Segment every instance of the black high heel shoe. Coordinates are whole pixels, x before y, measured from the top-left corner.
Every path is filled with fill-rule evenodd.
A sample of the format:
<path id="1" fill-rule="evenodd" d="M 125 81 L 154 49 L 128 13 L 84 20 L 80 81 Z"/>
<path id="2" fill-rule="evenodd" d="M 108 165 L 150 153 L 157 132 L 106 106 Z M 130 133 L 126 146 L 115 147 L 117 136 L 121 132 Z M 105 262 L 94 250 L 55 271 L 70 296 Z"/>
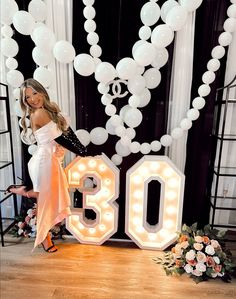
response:
<path id="1" fill-rule="evenodd" d="M 49 253 L 53 253 L 57 251 L 58 250 L 55 246 L 54 242 L 52 241 L 51 240 L 52 243 L 53 244 L 46 249 L 43 243 L 41 243 L 42 246 L 45 252 Z M 54 250 L 50 251 L 53 247 L 54 247 Z"/>
<path id="2" fill-rule="evenodd" d="M 21 179 L 21 178 L 17 176 L 17 178 L 21 180 L 23 183 L 21 184 L 12 184 L 6 188 L 6 190 L 4 192 L 5 195 L 9 193 L 11 193 L 10 190 L 12 188 L 18 188 L 24 186 L 26 187 L 24 183 L 23 179 Z"/>

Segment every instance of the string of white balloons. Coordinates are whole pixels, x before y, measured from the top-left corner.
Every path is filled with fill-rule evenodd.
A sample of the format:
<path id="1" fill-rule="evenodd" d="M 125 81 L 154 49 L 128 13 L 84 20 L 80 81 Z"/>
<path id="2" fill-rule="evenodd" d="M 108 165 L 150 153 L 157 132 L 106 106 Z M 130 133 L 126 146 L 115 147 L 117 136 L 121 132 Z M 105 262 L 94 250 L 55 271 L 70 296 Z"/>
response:
<path id="1" fill-rule="evenodd" d="M 205 106 L 205 97 L 210 93 L 211 89 L 209 85 L 215 80 L 215 73 L 220 67 L 220 60 L 225 54 L 225 47 L 232 42 L 232 34 L 236 29 L 236 0 L 230 0 L 231 4 L 227 11 L 227 18 L 223 24 L 224 32 L 218 37 L 218 45 L 213 48 L 211 54 L 212 58 L 207 62 L 207 70 L 202 77 L 203 84 L 198 88 L 198 96 L 192 100 L 192 107 L 187 112 L 185 118 L 181 120 L 178 127 L 172 129 L 170 133 L 162 136 L 159 141 L 155 140 L 149 143 L 145 142 L 141 144 L 133 140 L 136 134 L 135 129 L 142 123 L 142 112 L 138 109 L 147 105 L 152 98 L 149 89 L 156 88 L 161 82 L 160 68 L 164 66 L 168 60 L 168 52 L 166 48 L 174 39 L 174 32 L 180 30 L 185 25 L 188 14 L 196 10 L 201 4 L 203 0 L 180 0 L 179 3 L 173 0 L 167 0 L 161 7 L 157 4 L 157 0 L 151 0 L 146 2 L 141 9 L 140 15 L 143 25 L 139 31 L 139 39 L 132 47 L 132 57 L 126 57 L 120 60 L 115 67 L 110 63 L 101 60 L 102 48 L 98 45 L 99 37 L 95 31 L 97 26 L 94 20 L 97 11 L 93 8 L 94 0 L 83 0 L 85 7 L 83 11 L 85 19 L 84 27 L 87 34 L 87 41 L 90 46 L 90 54 L 82 53 L 76 56 L 74 48 L 69 42 L 63 40 L 57 41 L 54 33 L 44 24 L 47 7 L 42 0 L 32 0 L 29 4 L 28 11 L 19 11 L 15 0 L 1 0 L 1 21 L 4 26 L 0 29 L 3 36 L 1 47 L 3 55 L 7 57 L 6 65 L 9 69 L 7 76 L 7 82 L 14 88 L 13 92 L 15 99 L 19 98 L 19 87 L 25 78 L 17 69 L 17 61 L 14 57 L 18 51 L 18 45 L 12 37 L 13 33 L 11 26 L 12 22 L 17 31 L 25 35 L 30 35 L 35 44 L 32 54 L 34 61 L 38 66 L 33 75 L 46 89 L 50 87 L 52 75 L 48 66 L 54 58 L 63 63 L 69 63 L 73 61 L 75 70 L 82 76 L 88 76 L 94 74 L 95 79 L 98 83 L 98 90 L 101 94 L 101 101 L 105 108 L 105 112 L 109 117 L 105 128 L 97 127 L 89 132 L 82 129 L 76 132 L 78 137 L 85 146 L 91 142 L 98 145 L 105 143 L 108 138 L 108 134 L 115 135 L 120 138 L 115 146 L 116 153 L 111 158 L 115 165 L 121 164 L 124 157 L 130 154 L 140 152 L 147 155 L 150 151 L 157 152 L 163 147 L 170 146 L 173 140 L 181 137 L 184 131 L 190 129 L 193 121 L 199 117 L 199 110 Z M 121 98 L 129 93 L 131 94 L 126 105 L 118 113 L 116 107 L 112 102 L 115 98 Z M 128 92 L 121 94 L 121 84 L 127 85 Z M 155 25 L 161 17 L 163 24 Z M 17 109 L 19 117 L 21 112 Z"/>

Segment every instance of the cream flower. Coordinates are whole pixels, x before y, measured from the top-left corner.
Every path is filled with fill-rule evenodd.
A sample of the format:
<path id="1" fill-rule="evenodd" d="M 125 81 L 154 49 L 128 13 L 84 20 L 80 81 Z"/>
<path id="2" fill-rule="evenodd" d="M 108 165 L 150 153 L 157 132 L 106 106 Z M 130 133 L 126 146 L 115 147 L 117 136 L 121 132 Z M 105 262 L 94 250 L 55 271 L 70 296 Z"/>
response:
<path id="1" fill-rule="evenodd" d="M 207 245 L 205 249 L 205 252 L 210 255 L 214 255 L 215 253 L 214 247 L 211 245 Z"/>
<path id="2" fill-rule="evenodd" d="M 215 256 L 213 256 L 213 258 L 216 264 L 220 264 L 220 260 L 219 257 Z"/>
<path id="3" fill-rule="evenodd" d="M 206 265 L 205 264 L 200 262 L 201 263 L 197 263 L 196 266 L 196 270 L 201 272 L 205 272 L 206 270 Z"/>
<path id="4" fill-rule="evenodd" d="M 192 274 L 193 268 L 193 267 L 188 264 L 187 263 L 184 267 L 185 272 L 190 274 L 191 272 Z"/>
<path id="5" fill-rule="evenodd" d="M 202 263 L 206 262 L 206 255 L 203 253 L 199 251 L 197 253 L 197 260 L 198 262 L 202 262 Z"/>
<path id="6" fill-rule="evenodd" d="M 186 259 L 189 260 L 193 260 L 195 257 L 195 251 L 193 250 L 191 250 L 187 252 L 186 255 Z"/>
<path id="7" fill-rule="evenodd" d="M 198 269 L 194 269 L 192 273 L 193 275 L 198 276 L 202 276 L 203 273 L 202 272 L 197 270 Z"/>
<path id="8" fill-rule="evenodd" d="M 199 243 L 194 243 L 193 245 L 194 249 L 198 250 L 198 251 L 202 250 L 203 246 L 203 244 Z"/>
<path id="9" fill-rule="evenodd" d="M 186 249 L 189 245 L 188 241 L 184 241 L 180 243 L 181 248 L 182 248 Z"/>
<path id="10" fill-rule="evenodd" d="M 194 240 L 199 243 L 203 242 L 203 238 L 200 236 L 196 236 L 195 235 Z"/>
<path id="11" fill-rule="evenodd" d="M 216 240 L 211 240 L 211 246 L 214 248 L 221 248 L 221 247 L 218 241 Z"/>

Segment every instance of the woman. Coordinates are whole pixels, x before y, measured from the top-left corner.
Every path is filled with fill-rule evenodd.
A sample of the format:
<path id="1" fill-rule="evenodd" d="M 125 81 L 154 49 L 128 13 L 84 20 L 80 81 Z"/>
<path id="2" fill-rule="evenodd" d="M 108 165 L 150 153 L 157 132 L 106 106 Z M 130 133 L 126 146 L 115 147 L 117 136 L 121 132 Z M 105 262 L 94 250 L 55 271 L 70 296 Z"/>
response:
<path id="1" fill-rule="evenodd" d="M 8 188 L 10 192 L 37 199 L 37 234 L 34 247 L 42 243 L 44 250 L 51 253 L 58 250 L 50 238 L 49 231 L 56 223 L 60 222 L 65 218 L 71 214 L 70 207 L 70 200 L 67 181 L 63 170 L 61 166 L 61 161 L 64 156 L 64 147 L 77 154 L 84 157 L 85 149 L 69 126 L 66 120 L 61 113 L 57 105 L 50 101 L 47 91 L 40 83 L 33 79 L 27 79 L 22 85 L 20 89 L 20 101 L 22 109 L 24 113 L 22 120 L 23 131 L 22 138 L 34 138 L 37 142 L 37 149 L 28 164 L 29 173 L 33 184 L 33 190 L 26 191 L 26 186 Z M 29 115 L 32 132 L 27 128 L 25 118 Z"/>

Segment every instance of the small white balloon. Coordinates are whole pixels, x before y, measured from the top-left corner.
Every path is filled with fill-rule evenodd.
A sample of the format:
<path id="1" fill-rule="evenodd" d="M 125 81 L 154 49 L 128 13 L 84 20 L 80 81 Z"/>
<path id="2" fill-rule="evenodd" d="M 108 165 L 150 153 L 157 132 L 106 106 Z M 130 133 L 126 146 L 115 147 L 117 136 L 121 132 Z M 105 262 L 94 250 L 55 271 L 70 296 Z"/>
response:
<path id="1" fill-rule="evenodd" d="M 147 42 L 143 44 L 137 47 L 137 48 L 134 52 L 133 56 L 135 61 L 140 65 L 143 66 L 147 66 L 147 65 L 151 64 L 154 59 L 156 55 L 156 50 L 155 46 L 151 43 L 150 43 Z"/>
<path id="2" fill-rule="evenodd" d="M 132 140 L 136 135 L 136 133 L 134 129 L 132 128 L 127 128 L 126 131 L 126 135 Z"/>
<path id="3" fill-rule="evenodd" d="M 211 89 L 209 85 L 205 84 L 202 84 L 198 89 L 198 93 L 200 97 L 202 97 L 206 96 L 210 93 Z"/>
<path id="4" fill-rule="evenodd" d="M 30 155 L 35 155 L 33 154 L 37 151 L 38 147 L 37 145 L 33 144 L 32 144 L 28 147 L 28 151 Z"/>
<path id="5" fill-rule="evenodd" d="M 169 54 L 166 48 L 157 48 L 156 51 L 156 55 L 151 65 L 152 65 L 153 67 L 160 68 L 166 64 L 168 60 Z"/>
<path id="6" fill-rule="evenodd" d="M 1 12 L 0 19 L 2 24 L 9 25 L 12 23 L 13 17 L 15 14 L 19 9 L 17 4 L 16 1 L 12 0 L 1 0 L 0 3 L 0 14 Z"/>
<path id="7" fill-rule="evenodd" d="M 97 88 L 99 92 L 99 93 L 104 94 L 105 94 L 109 92 L 109 85 L 107 85 L 103 83 L 99 83 Z"/>
<path id="8" fill-rule="evenodd" d="M 35 21 L 39 21 L 41 22 L 45 21 L 47 14 L 47 9 L 46 5 L 43 1 L 39 0 L 33 0 L 29 3 L 28 8 L 28 10 L 31 15 L 32 15 Z"/>
<path id="9" fill-rule="evenodd" d="M 56 42 L 53 48 L 53 54 L 56 59 L 60 62 L 63 63 L 69 63 L 73 61 L 75 57 L 75 50 L 72 44 L 67 41 L 63 40 L 59 40 L 61 41 Z"/>
<path id="10" fill-rule="evenodd" d="M 116 143 L 115 147 L 117 154 L 123 157 L 128 156 L 131 152 L 128 146 L 126 146 L 122 145 L 121 141 L 120 140 Z"/>
<path id="11" fill-rule="evenodd" d="M 144 4 L 142 8 L 140 13 L 141 21 L 142 21 L 144 25 L 148 26 L 152 26 L 153 25 L 157 22 L 160 17 L 160 9 L 159 5 L 154 2 L 146 2 L 148 3 Z"/>
<path id="12" fill-rule="evenodd" d="M 116 135 L 115 129 L 117 128 L 113 125 L 112 125 L 111 121 L 111 117 L 106 123 L 105 127 L 107 132 L 112 135 Z"/>
<path id="13" fill-rule="evenodd" d="M 150 153 L 151 149 L 151 147 L 149 143 L 142 143 L 140 147 L 140 152 L 145 155 L 149 153 Z"/>
<path id="14" fill-rule="evenodd" d="M 236 18 L 236 4 L 235 3 L 231 5 L 230 5 L 227 10 L 227 13 L 228 17 Z"/>
<path id="15" fill-rule="evenodd" d="M 87 6 L 92 6 L 94 4 L 95 0 L 83 0 L 83 3 Z"/>
<path id="16" fill-rule="evenodd" d="M 105 109 L 105 113 L 109 116 L 111 116 L 115 114 L 116 113 L 116 109 L 115 105 L 111 104 L 108 104 Z"/>
<path id="17" fill-rule="evenodd" d="M 99 41 L 99 37 L 97 33 L 95 32 L 90 32 L 89 34 L 88 32 L 87 39 L 88 44 L 92 45 L 96 45 Z"/>
<path id="18" fill-rule="evenodd" d="M 89 76 L 94 73 L 95 69 L 95 64 L 94 60 L 90 55 L 86 54 L 80 54 L 76 56 L 74 60 L 74 67 L 77 73 L 83 76 Z"/>
<path id="19" fill-rule="evenodd" d="M 151 150 L 155 152 L 157 152 L 161 149 L 162 145 L 161 144 L 158 140 L 155 140 L 151 142 Z"/>
<path id="20" fill-rule="evenodd" d="M 189 130 L 192 126 L 192 121 L 190 119 L 187 118 L 183 119 L 180 123 L 180 127 L 184 130 Z"/>
<path id="21" fill-rule="evenodd" d="M 48 69 L 44 67 L 39 67 L 34 71 L 33 76 L 33 78 L 41 83 L 45 88 L 50 86 L 52 82 L 52 72 Z"/>
<path id="22" fill-rule="evenodd" d="M 134 53 L 139 46 L 144 44 L 148 42 L 143 40 L 137 40 L 139 41 L 135 42 L 132 48 L 132 56 L 134 56 Z"/>
<path id="23" fill-rule="evenodd" d="M 96 57 L 100 57 L 102 53 L 102 50 L 100 46 L 99 45 L 95 45 L 95 44 L 90 47 L 90 52 L 91 56 Z"/>
<path id="24" fill-rule="evenodd" d="M 115 132 L 117 136 L 121 137 L 125 135 L 126 131 L 125 127 L 123 125 L 119 125 L 121 126 L 117 126 L 115 129 Z"/>
<path id="25" fill-rule="evenodd" d="M 84 27 L 85 31 L 89 33 L 90 32 L 94 32 L 96 29 L 96 24 L 94 20 L 86 20 L 84 24 Z"/>
<path id="26" fill-rule="evenodd" d="M 126 57 L 126 58 L 121 59 L 116 66 L 116 70 L 118 75 L 121 79 L 129 79 L 135 76 L 137 69 L 138 66 L 135 60 L 131 59 L 133 58 Z"/>
<path id="27" fill-rule="evenodd" d="M 108 137 L 108 133 L 105 128 L 99 127 L 97 127 L 93 129 L 92 130 L 90 133 L 91 142 L 96 145 L 100 145 L 105 143 L 107 141 Z"/>
<path id="28" fill-rule="evenodd" d="M 78 129 L 80 130 L 75 131 L 75 133 L 79 140 L 82 144 L 82 145 L 87 146 L 90 142 L 90 135 L 88 131 L 83 129 Z"/>
<path id="29" fill-rule="evenodd" d="M 230 32 L 225 32 L 221 33 L 218 39 L 219 44 L 224 47 L 229 45 L 232 41 L 233 36 L 232 35 Z"/>
<path id="30" fill-rule="evenodd" d="M 162 146 L 166 147 L 171 145 L 172 141 L 172 137 L 170 135 L 166 134 L 167 135 L 163 135 L 160 140 L 160 141 L 162 145 Z"/>
<path id="31" fill-rule="evenodd" d="M 172 41 L 174 37 L 174 33 L 172 29 L 167 25 L 166 24 L 163 24 L 156 26 L 153 31 L 151 37 L 151 42 L 158 48 L 164 48 L 168 46 Z"/>
<path id="32" fill-rule="evenodd" d="M 145 88 L 146 82 L 143 76 L 139 75 L 137 75 L 128 80 L 128 89 L 132 94 L 139 95 L 143 92 Z"/>
<path id="33" fill-rule="evenodd" d="M 126 113 L 131 109 L 133 108 L 129 105 L 124 105 L 126 106 L 123 106 L 120 110 L 119 114 L 122 120 L 124 120 Z"/>
<path id="34" fill-rule="evenodd" d="M 191 120 L 192 121 L 198 119 L 200 115 L 199 111 L 197 109 L 191 108 L 193 109 L 189 109 L 187 112 L 187 118 Z"/>
<path id="35" fill-rule="evenodd" d="M 49 65 L 52 61 L 53 57 L 51 53 L 52 52 L 48 50 L 44 50 L 38 47 L 34 47 L 33 51 L 32 52 L 32 56 L 35 63 L 39 66 L 45 66 Z"/>
<path id="36" fill-rule="evenodd" d="M 194 108 L 199 110 L 203 108 L 204 107 L 206 102 L 204 98 L 200 97 L 197 97 L 193 100 L 192 105 Z"/>
<path id="37" fill-rule="evenodd" d="M 168 13 L 173 7 L 178 6 L 179 6 L 178 2 L 173 0 L 167 0 L 169 1 L 165 1 L 162 6 L 161 9 L 161 18 L 164 22 L 165 24 L 166 20 L 166 17 Z"/>
<path id="38" fill-rule="evenodd" d="M 229 18 L 227 19 L 226 19 L 223 25 L 223 27 L 226 32 L 230 32 L 231 33 L 235 31 L 236 29 L 236 19 L 234 18 Z"/>
<path id="39" fill-rule="evenodd" d="M 132 153 L 138 153 L 140 150 L 141 145 L 139 144 L 141 143 L 135 141 L 133 142 L 129 145 L 129 148 Z"/>
<path id="40" fill-rule="evenodd" d="M 116 76 L 116 71 L 114 67 L 111 63 L 105 62 L 101 62 L 101 63 L 97 65 L 95 72 L 95 79 L 99 82 L 101 82 L 105 84 L 113 80 Z"/>
<path id="41" fill-rule="evenodd" d="M 31 14 L 25 11 L 21 10 L 21 11 L 16 12 L 13 17 L 13 24 L 16 30 L 22 34 L 24 35 L 28 35 L 32 34 L 34 27 L 35 23 L 34 19 Z"/>
<path id="42" fill-rule="evenodd" d="M 95 9 L 91 6 L 86 6 L 83 11 L 83 14 L 86 19 L 90 20 L 94 19 L 94 18 L 96 14 L 96 13 Z"/>
<path id="43" fill-rule="evenodd" d="M 16 59 L 11 57 L 9 57 L 8 59 L 7 57 L 6 64 L 7 68 L 12 70 L 17 69 L 18 65 L 18 63 Z"/>
<path id="44" fill-rule="evenodd" d="M 131 107 L 136 108 L 137 108 L 140 103 L 140 97 L 136 95 L 132 95 L 129 99 L 128 102 Z"/>
<path id="45" fill-rule="evenodd" d="M 211 71 L 207 71 L 203 74 L 202 79 L 203 83 L 208 84 L 208 85 L 212 83 L 215 79 L 215 73 Z"/>
<path id="46" fill-rule="evenodd" d="M 146 86 L 148 89 L 152 89 L 157 87 L 160 84 L 161 80 L 161 75 L 160 71 L 156 68 L 150 68 L 144 73 L 143 77 L 144 76 L 146 82 Z"/>
<path id="47" fill-rule="evenodd" d="M 212 50 L 211 54 L 212 58 L 217 59 L 221 59 L 225 54 L 225 48 L 222 46 L 218 46 L 220 45 L 216 46 L 212 49 Z"/>
<path id="48" fill-rule="evenodd" d="M 123 136 L 122 135 L 120 140 L 122 144 L 122 145 L 127 146 L 129 146 L 131 143 L 131 139 L 126 135 Z"/>
<path id="49" fill-rule="evenodd" d="M 112 115 L 110 119 L 112 125 L 116 127 L 124 124 L 123 123 L 123 122 L 120 116 L 116 114 L 114 115 Z"/>
<path id="50" fill-rule="evenodd" d="M 171 137 L 174 139 L 178 139 L 182 137 L 184 132 L 183 133 L 183 129 L 178 127 L 176 128 L 174 128 L 171 133 Z"/>
<path id="51" fill-rule="evenodd" d="M 112 103 L 112 98 L 110 94 L 105 94 L 101 97 L 101 101 L 103 105 L 108 105 Z"/>
<path id="52" fill-rule="evenodd" d="M 167 13 L 166 20 L 166 24 L 170 26 L 173 29 L 171 30 L 177 31 L 181 29 L 184 25 L 186 22 L 188 14 L 187 11 L 184 7 L 179 6 L 175 6 Z"/>
<path id="53" fill-rule="evenodd" d="M 19 47 L 17 43 L 14 39 L 8 37 L 1 39 L 1 52 L 4 56 L 8 57 L 12 57 L 16 56 L 19 50 Z"/>
<path id="54" fill-rule="evenodd" d="M 8 25 L 4 25 L 1 29 L 1 33 L 3 37 L 10 37 L 8 38 L 12 37 L 13 33 L 13 32 L 12 28 Z"/>
<path id="55" fill-rule="evenodd" d="M 121 164 L 123 159 L 120 155 L 116 154 L 115 154 L 111 157 L 111 161 L 116 165 L 120 165 Z"/>
<path id="56" fill-rule="evenodd" d="M 197 9 L 201 4 L 203 0 L 190 0 L 192 1 L 186 0 L 180 0 L 180 2 L 181 6 L 182 6 L 189 12 L 191 12 Z"/>
<path id="57" fill-rule="evenodd" d="M 220 67 L 220 61 L 217 59 L 210 59 L 207 64 L 207 68 L 208 70 L 213 72 L 217 71 Z"/>
<path id="58" fill-rule="evenodd" d="M 7 79 L 8 85 L 9 83 L 12 87 L 16 88 L 20 86 L 23 82 L 24 81 L 24 77 L 22 73 L 20 71 L 16 70 L 9 70 L 11 71 L 7 72 Z"/>
<path id="59" fill-rule="evenodd" d="M 139 106 L 138 104 L 138 108 L 142 108 L 146 106 L 147 106 L 151 99 L 151 91 L 150 93 L 149 89 L 145 88 L 141 94 L 139 95 L 140 101 Z"/>
<path id="60" fill-rule="evenodd" d="M 141 40 L 148 40 L 150 38 L 151 34 L 151 32 L 152 32 L 150 27 L 148 26 L 142 26 L 139 31 L 139 36 Z"/>

